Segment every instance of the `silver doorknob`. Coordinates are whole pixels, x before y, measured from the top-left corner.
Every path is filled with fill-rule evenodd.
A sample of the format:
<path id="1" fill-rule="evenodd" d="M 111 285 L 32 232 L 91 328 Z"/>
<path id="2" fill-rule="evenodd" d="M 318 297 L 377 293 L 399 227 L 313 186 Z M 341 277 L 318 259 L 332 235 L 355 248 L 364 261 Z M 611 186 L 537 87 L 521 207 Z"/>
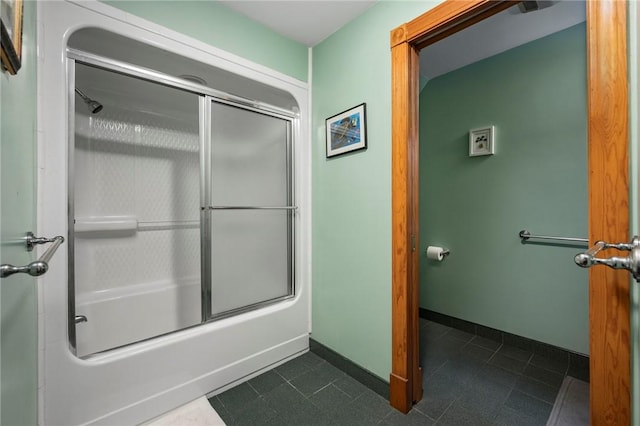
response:
<path id="1" fill-rule="evenodd" d="M 631 272 L 636 282 L 640 282 L 640 239 L 635 235 L 630 243 L 609 243 L 602 241 L 597 241 L 594 246 L 582 253 L 577 254 L 574 259 L 575 263 L 579 266 L 584 268 L 588 268 L 595 265 L 604 265 L 614 269 L 625 269 Z M 624 251 L 630 251 L 630 255 L 626 257 L 613 256 L 608 258 L 597 258 L 596 254 L 603 250 L 609 249 L 613 248 Z"/>

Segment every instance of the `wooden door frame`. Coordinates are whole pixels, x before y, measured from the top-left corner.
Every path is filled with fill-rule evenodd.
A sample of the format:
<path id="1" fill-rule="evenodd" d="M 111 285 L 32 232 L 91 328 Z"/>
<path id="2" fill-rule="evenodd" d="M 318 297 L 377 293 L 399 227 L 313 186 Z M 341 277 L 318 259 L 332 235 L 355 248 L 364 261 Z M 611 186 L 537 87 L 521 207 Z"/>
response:
<path id="1" fill-rule="evenodd" d="M 419 364 L 419 332 L 418 313 L 419 293 L 418 270 L 418 176 L 419 158 L 418 115 L 419 53 L 420 49 L 503 10 L 518 2 L 478 0 L 447 0 L 424 14 L 394 29 L 391 34 L 392 110 L 392 370 L 390 376 L 390 401 L 392 406 L 405 413 L 422 397 L 422 374 Z M 591 243 L 600 240 L 614 242 L 629 241 L 628 160 L 627 25 L 627 3 L 619 0 L 587 1 L 587 47 L 588 183 L 589 239 Z M 591 424 L 630 424 L 629 273 L 602 267 L 591 268 L 589 276 L 590 356 Z"/>

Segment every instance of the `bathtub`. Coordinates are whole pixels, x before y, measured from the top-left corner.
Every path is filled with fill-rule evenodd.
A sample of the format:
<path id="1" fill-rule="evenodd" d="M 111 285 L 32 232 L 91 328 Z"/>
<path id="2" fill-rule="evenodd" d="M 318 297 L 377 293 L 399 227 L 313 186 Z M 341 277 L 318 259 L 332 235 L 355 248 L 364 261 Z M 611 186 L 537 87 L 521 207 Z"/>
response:
<path id="1" fill-rule="evenodd" d="M 79 295 L 76 298 L 76 315 L 87 319 L 76 324 L 76 341 L 77 355 L 81 357 L 115 348 L 199 324 L 201 320 L 200 298 L 201 286 L 198 276 L 176 282 L 165 282 L 145 283 Z"/>

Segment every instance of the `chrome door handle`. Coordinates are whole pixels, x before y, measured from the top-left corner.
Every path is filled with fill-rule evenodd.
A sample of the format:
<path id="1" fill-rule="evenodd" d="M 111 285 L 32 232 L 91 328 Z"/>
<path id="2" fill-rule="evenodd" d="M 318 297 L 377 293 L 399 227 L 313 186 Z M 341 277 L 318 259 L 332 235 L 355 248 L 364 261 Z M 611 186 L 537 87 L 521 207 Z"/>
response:
<path id="1" fill-rule="evenodd" d="M 595 265 L 604 265 L 614 269 L 625 269 L 631 272 L 636 282 L 640 282 L 640 238 L 635 235 L 630 243 L 609 243 L 602 241 L 598 241 L 590 248 L 586 251 L 575 256 L 574 260 L 577 265 L 584 268 L 588 268 Z M 597 258 L 596 254 L 603 250 L 609 249 L 613 248 L 624 251 L 630 251 L 630 255 L 626 257 L 613 256 L 608 258 Z"/>
<path id="2" fill-rule="evenodd" d="M 40 244 L 53 243 L 38 260 L 32 262 L 24 266 L 16 266 L 8 264 L 4 264 L 0 265 L 0 278 L 4 278 L 12 275 L 16 273 L 26 273 L 32 276 L 40 276 L 47 272 L 49 267 L 48 263 L 58 248 L 64 241 L 64 237 L 60 236 L 49 238 L 35 237 L 33 233 L 28 232 L 25 238 L 25 242 L 27 251 L 32 251 L 35 244 Z"/>

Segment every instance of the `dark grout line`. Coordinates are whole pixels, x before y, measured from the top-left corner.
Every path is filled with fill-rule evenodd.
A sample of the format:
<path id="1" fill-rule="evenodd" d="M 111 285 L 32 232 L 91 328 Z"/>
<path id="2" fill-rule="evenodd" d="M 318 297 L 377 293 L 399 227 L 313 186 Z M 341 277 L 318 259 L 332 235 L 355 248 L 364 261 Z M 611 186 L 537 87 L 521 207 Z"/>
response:
<path id="1" fill-rule="evenodd" d="M 269 371 L 273 371 L 284 380 L 285 383 L 289 383 L 289 380 L 288 380 L 281 374 L 277 371 L 277 368 L 275 368 Z"/>
<path id="2" fill-rule="evenodd" d="M 249 386 L 258 396 L 262 396 L 262 394 L 249 382 L 252 380 L 247 380 L 246 382 Z M 258 377 L 257 375 L 256 377 Z"/>
<path id="3" fill-rule="evenodd" d="M 309 395 L 309 397 L 305 397 L 306 399 L 310 399 L 313 396 L 330 386 L 335 382 L 331 382 L 314 392 Z M 340 389 L 336 387 L 337 390 L 344 394 Z"/>
<path id="4" fill-rule="evenodd" d="M 435 419 L 419 409 L 414 407 L 414 408 L 411 409 L 414 410 L 420 413 L 429 419 L 434 422 L 437 422 L 439 418 L 443 416 L 442 415 L 438 417 L 438 419 Z M 451 404 L 453 404 L 452 402 L 447 408 L 448 409 Z M 446 413 L 446 408 L 445 410 Z"/>
<path id="5" fill-rule="evenodd" d="M 521 393 L 529 396 L 539 401 L 548 405 L 553 406 L 553 404 L 549 403 L 549 402 L 538 397 L 532 394 L 520 389 L 515 389 L 515 386 L 511 391 L 515 390 Z M 549 385 L 545 383 L 532 378 L 529 378 L 539 383 L 547 386 Z M 556 395 L 557 397 L 557 393 L 556 391 Z"/>
<path id="6" fill-rule="evenodd" d="M 451 408 L 460 398 L 460 396 L 457 397 L 457 398 L 452 401 L 437 419 L 435 420 L 436 424 L 440 421 Z"/>
<path id="7" fill-rule="evenodd" d="M 498 347 L 485 363 L 488 364 L 489 364 L 492 359 L 497 355 L 500 350 L 504 345 L 505 344 L 500 344 Z"/>

